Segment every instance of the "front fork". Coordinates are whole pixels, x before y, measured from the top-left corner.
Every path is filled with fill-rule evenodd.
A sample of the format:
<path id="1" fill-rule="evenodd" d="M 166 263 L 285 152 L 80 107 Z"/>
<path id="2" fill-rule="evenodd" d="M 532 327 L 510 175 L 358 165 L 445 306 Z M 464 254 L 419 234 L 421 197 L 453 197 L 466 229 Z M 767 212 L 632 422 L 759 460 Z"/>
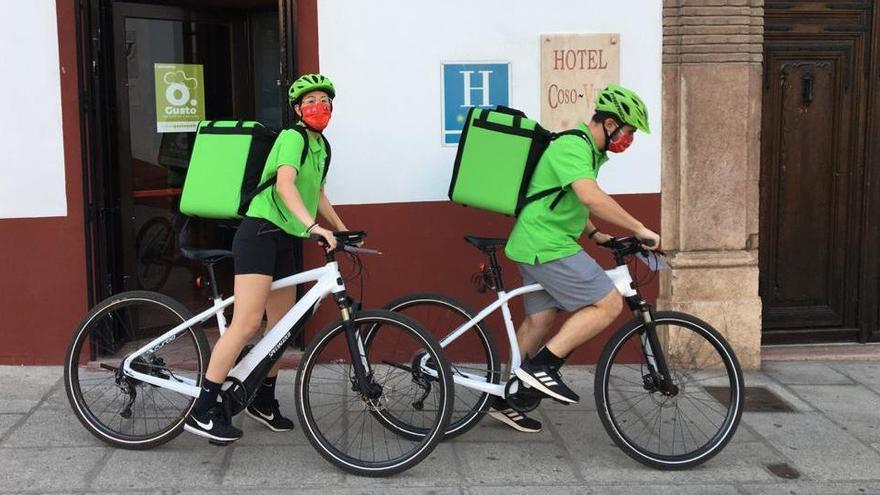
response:
<path id="1" fill-rule="evenodd" d="M 678 390 L 671 377 L 665 355 L 657 334 L 654 309 L 651 305 L 637 297 L 631 297 L 626 299 L 635 316 L 644 322 L 644 329 L 640 334 L 644 356 L 650 372 L 643 377 L 645 389 L 656 390 L 668 396 L 673 396 L 677 394 Z"/>
<path id="2" fill-rule="evenodd" d="M 354 372 L 353 391 L 359 391 L 366 399 L 376 399 L 381 396 L 382 388 L 373 381 L 371 369 L 367 357 L 362 337 L 358 327 L 353 318 L 352 301 L 344 290 L 333 295 L 339 307 L 344 326 L 344 330 Z"/>

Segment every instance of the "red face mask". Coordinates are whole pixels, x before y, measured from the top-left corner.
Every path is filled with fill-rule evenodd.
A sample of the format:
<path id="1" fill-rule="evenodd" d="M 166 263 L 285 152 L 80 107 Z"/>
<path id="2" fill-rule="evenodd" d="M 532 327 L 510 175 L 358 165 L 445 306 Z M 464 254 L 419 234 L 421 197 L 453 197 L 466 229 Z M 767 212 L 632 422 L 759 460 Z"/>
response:
<path id="1" fill-rule="evenodd" d="M 610 142 L 607 146 L 607 150 L 616 153 L 623 153 L 632 143 L 635 137 L 631 134 L 627 134 L 621 133 L 619 138 Z"/>
<path id="2" fill-rule="evenodd" d="M 308 127 L 317 132 L 322 132 L 327 126 L 330 120 L 332 112 L 330 105 L 323 103 L 317 103 L 309 105 L 301 106 L 302 115 L 302 119 Z"/>

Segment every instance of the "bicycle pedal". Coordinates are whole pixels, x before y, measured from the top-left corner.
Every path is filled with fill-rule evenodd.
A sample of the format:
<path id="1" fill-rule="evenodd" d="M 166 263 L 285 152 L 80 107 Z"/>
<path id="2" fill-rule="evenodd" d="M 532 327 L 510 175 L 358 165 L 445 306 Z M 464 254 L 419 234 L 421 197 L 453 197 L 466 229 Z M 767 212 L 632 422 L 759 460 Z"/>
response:
<path id="1" fill-rule="evenodd" d="M 228 446 L 234 442 L 225 442 L 214 440 L 209 440 L 209 444 L 221 447 L 224 447 Z"/>

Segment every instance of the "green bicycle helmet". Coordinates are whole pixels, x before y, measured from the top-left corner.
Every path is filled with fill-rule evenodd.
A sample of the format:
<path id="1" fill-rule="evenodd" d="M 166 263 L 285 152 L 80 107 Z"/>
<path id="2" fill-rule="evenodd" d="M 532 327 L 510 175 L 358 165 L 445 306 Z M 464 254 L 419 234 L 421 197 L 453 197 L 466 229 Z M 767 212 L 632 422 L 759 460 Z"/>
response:
<path id="1" fill-rule="evenodd" d="M 620 118 L 624 124 L 631 125 L 637 129 L 649 134 L 650 131 L 646 106 L 640 97 L 633 91 L 616 84 L 610 84 L 597 94 L 595 105 L 596 112 L 605 112 L 613 114 Z"/>
<path id="2" fill-rule="evenodd" d="M 335 98 L 335 89 L 332 81 L 328 78 L 320 74 L 305 74 L 292 83 L 289 89 L 289 100 L 292 102 L 299 100 L 303 95 L 312 91 L 318 90 L 326 92 L 331 98 Z"/>

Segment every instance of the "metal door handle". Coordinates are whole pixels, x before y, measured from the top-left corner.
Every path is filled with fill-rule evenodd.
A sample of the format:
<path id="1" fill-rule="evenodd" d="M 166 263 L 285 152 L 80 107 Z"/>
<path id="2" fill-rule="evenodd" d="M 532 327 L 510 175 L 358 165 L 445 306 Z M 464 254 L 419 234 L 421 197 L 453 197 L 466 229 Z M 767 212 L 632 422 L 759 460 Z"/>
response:
<path id="1" fill-rule="evenodd" d="M 814 86 L 814 78 L 812 73 L 808 72 L 803 75 L 801 79 L 802 83 L 802 99 L 804 105 L 808 105 L 813 102 L 814 96 L 813 88 Z"/>

